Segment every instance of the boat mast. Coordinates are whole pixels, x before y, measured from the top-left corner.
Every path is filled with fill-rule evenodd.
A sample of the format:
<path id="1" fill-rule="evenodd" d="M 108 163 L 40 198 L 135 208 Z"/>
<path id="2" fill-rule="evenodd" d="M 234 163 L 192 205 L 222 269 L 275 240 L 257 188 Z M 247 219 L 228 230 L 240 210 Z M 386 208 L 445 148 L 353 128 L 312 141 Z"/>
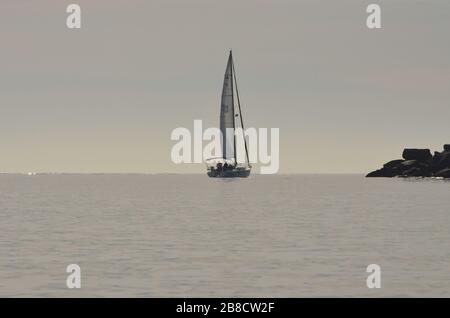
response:
<path id="1" fill-rule="evenodd" d="M 234 143 L 233 141 L 234 149 L 234 157 L 235 163 L 237 166 L 237 161 L 236 144 L 235 125 L 235 115 L 234 100 L 233 81 L 234 70 L 233 63 L 232 52 L 230 49 L 231 70 L 230 68 L 231 74 L 231 85 L 232 103 L 233 121 L 233 133 Z"/>
<path id="2" fill-rule="evenodd" d="M 236 95 L 238 103 L 239 114 L 241 125 L 243 132 L 243 136 L 245 148 L 247 162 L 250 166 L 248 151 L 245 135 L 245 131 L 241 109 L 239 95 L 237 82 L 234 67 L 234 63 L 232 59 L 232 73 L 236 87 Z M 235 158 L 236 156 L 236 150 L 235 151 Z M 234 103 L 233 106 L 234 108 Z M 235 148 L 236 149 L 236 145 Z"/>

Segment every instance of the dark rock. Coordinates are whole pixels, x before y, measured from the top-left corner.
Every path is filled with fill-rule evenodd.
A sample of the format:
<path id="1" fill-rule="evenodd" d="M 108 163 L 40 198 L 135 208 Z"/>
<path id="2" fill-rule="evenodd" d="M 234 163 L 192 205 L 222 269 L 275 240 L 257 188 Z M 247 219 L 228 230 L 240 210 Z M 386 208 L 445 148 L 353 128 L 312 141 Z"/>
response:
<path id="1" fill-rule="evenodd" d="M 415 166 L 417 167 L 413 167 L 403 172 L 403 176 L 410 177 L 431 177 L 432 175 L 432 174 L 428 167 L 419 167 Z"/>
<path id="2" fill-rule="evenodd" d="M 435 172 L 439 171 L 446 168 L 450 168 L 450 152 L 441 152 L 443 153 L 436 152 L 434 156 L 430 162 L 430 169 Z"/>
<path id="3" fill-rule="evenodd" d="M 405 160 L 411 160 L 426 161 L 431 159 L 432 155 L 429 149 L 410 149 L 406 148 L 408 149 L 404 149 L 402 156 Z"/>
<path id="4" fill-rule="evenodd" d="M 413 167 L 403 172 L 403 176 L 410 177 L 418 177 L 423 176 L 423 174 L 422 169 L 421 169 L 418 167 Z"/>
<path id="5" fill-rule="evenodd" d="M 395 176 L 395 174 L 390 169 L 382 168 L 383 169 L 376 170 L 366 175 L 366 177 L 385 177 L 390 178 Z"/>
<path id="6" fill-rule="evenodd" d="M 405 161 L 406 160 L 400 159 L 396 159 L 398 160 L 394 160 L 390 161 L 382 166 L 385 168 L 390 168 L 397 167 Z"/>
<path id="7" fill-rule="evenodd" d="M 442 166 L 448 168 L 450 168 L 450 152 L 443 152 L 445 153 L 441 153 L 441 159 L 439 163 Z"/>
<path id="8" fill-rule="evenodd" d="M 415 160 L 405 160 L 407 161 L 403 161 L 401 164 L 402 166 L 407 167 L 419 165 L 419 161 Z"/>
<path id="9" fill-rule="evenodd" d="M 436 172 L 442 169 L 440 166 L 440 162 L 442 158 L 442 153 L 438 152 L 434 152 L 434 155 L 430 162 L 430 167 L 433 172 Z"/>
<path id="10" fill-rule="evenodd" d="M 440 158 L 441 160 L 442 154 L 442 153 L 435 151 L 431 163 L 438 162 L 439 162 Z"/>
<path id="11" fill-rule="evenodd" d="M 450 144 L 445 144 L 444 147 L 444 151 L 449 151 L 450 153 Z"/>
<path id="12" fill-rule="evenodd" d="M 446 168 L 446 169 L 441 170 L 434 174 L 435 177 L 437 177 L 450 178 L 450 168 Z"/>

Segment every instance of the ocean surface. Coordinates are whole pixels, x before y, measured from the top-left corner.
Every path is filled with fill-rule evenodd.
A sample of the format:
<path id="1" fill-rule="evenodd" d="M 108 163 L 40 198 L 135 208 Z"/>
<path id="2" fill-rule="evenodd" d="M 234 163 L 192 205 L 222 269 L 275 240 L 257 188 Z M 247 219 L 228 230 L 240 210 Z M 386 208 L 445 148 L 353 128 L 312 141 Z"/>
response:
<path id="1" fill-rule="evenodd" d="M 367 179 L 360 175 L 303 175 L 253 176 L 248 179 L 212 179 L 202 175 L 0 175 L 0 296 L 67 297 L 91 296 L 102 297 L 314 297 L 450 296 L 450 182 L 439 180 Z M 368 289 L 366 285 L 366 267 L 373 263 L 381 266 L 381 289 Z M 81 289 L 68 289 L 66 267 L 74 263 L 81 267 Z"/>

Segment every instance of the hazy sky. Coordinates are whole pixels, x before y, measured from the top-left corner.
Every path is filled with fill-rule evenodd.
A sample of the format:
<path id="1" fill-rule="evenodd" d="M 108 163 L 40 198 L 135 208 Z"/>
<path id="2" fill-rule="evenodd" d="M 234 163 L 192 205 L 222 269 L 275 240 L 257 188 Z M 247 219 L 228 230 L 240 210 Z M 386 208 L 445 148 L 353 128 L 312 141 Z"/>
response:
<path id="1" fill-rule="evenodd" d="M 245 122 L 248 127 L 280 127 L 280 173 L 300 172 L 368 172 L 401 155 L 403 147 L 429 147 L 436 151 L 450 141 L 450 2 L 446 0 L 420 1 L 316 1 L 244 1 L 92 0 L 50 1 L 1 0 L 0 9 L 0 172 L 204 172 L 204 165 L 174 165 L 170 159 L 170 132 L 177 127 L 192 128 L 194 119 L 203 119 L 205 126 L 218 126 L 221 88 L 229 49 L 233 49 Z M 69 30 L 66 26 L 66 5 L 77 2 L 82 7 L 82 30 Z M 374 2 L 382 7 L 382 30 L 368 30 L 365 24 L 367 5 Z"/>

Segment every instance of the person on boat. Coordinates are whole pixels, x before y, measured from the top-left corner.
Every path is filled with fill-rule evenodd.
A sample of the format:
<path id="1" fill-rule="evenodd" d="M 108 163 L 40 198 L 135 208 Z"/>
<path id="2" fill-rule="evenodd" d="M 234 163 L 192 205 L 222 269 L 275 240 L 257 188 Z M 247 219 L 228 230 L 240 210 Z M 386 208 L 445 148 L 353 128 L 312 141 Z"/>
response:
<path id="1" fill-rule="evenodd" d="M 227 170 L 229 166 L 227 162 L 225 162 L 224 166 L 223 164 L 223 169 L 226 170 Z"/>
<path id="2" fill-rule="evenodd" d="M 220 161 L 217 165 L 217 169 L 218 171 L 222 170 L 222 164 Z"/>

